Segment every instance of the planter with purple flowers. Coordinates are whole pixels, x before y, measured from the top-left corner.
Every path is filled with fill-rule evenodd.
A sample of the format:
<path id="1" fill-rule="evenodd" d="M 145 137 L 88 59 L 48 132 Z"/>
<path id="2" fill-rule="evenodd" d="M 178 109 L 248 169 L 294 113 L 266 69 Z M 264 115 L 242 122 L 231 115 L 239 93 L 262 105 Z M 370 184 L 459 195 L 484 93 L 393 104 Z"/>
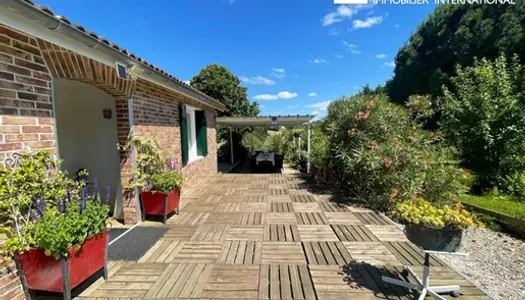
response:
<path id="1" fill-rule="evenodd" d="M 107 231 L 106 224 L 109 211 L 109 203 L 110 192 L 108 187 L 105 198 L 100 198 L 96 179 L 93 194 L 89 194 L 85 182 L 76 182 L 68 178 L 66 174 L 57 169 L 53 155 L 46 151 L 40 152 L 25 154 L 16 166 L 11 169 L 0 170 L 0 186 L 6 187 L 0 194 L 0 220 L 4 231 L 8 231 L 8 238 L 0 251 L 0 254 L 8 259 L 13 258 L 17 264 L 27 298 L 29 299 L 28 289 L 41 290 L 51 292 L 62 292 L 64 299 L 71 299 L 71 289 L 77 286 L 102 268 L 106 272 Z"/>
<path id="2" fill-rule="evenodd" d="M 119 145 L 119 149 L 123 151 L 128 151 L 135 150 L 135 167 L 132 171 L 133 175 L 127 187 L 129 191 L 136 189 L 140 190 L 140 201 L 144 219 L 147 215 L 163 216 L 163 223 L 166 223 L 168 215 L 173 212 L 178 212 L 179 204 L 180 200 L 181 188 L 184 178 L 176 161 L 169 158 L 160 150 L 156 141 L 144 138 L 134 137 L 125 145 Z"/>

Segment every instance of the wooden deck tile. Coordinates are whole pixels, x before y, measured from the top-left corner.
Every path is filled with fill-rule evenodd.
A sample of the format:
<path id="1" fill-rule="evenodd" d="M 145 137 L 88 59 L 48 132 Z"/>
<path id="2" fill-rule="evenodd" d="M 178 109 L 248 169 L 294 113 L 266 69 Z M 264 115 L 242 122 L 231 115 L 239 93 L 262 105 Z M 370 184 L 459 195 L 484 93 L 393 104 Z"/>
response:
<path id="1" fill-rule="evenodd" d="M 350 262 L 352 258 L 342 243 L 338 241 L 334 242 L 302 242 L 303 246 L 307 259 L 308 265 L 342 265 Z"/>
<path id="2" fill-rule="evenodd" d="M 219 202 L 221 203 L 224 202 L 242 202 L 246 196 L 238 195 L 225 195 L 224 197 L 223 195 Z"/>
<path id="3" fill-rule="evenodd" d="M 205 222 L 205 223 L 210 224 L 235 224 L 236 221 L 240 214 L 241 213 L 229 212 L 212 212 L 214 213 L 209 213 L 209 215 Z"/>
<path id="4" fill-rule="evenodd" d="M 291 204 L 293 204 L 294 211 L 299 213 L 302 212 L 321 212 L 321 208 L 319 207 L 318 203 L 314 202 L 296 202 Z"/>
<path id="5" fill-rule="evenodd" d="M 263 225 L 247 225 L 249 226 L 237 227 L 232 227 L 229 232 L 227 240 L 232 241 L 232 240 L 245 241 L 261 241 L 263 238 L 264 229 Z"/>
<path id="6" fill-rule="evenodd" d="M 239 207 L 240 203 L 236 202 L 222 202 L 224 203 L 219 203 L 216 207 L 215 213 L 216 212 L 239 212 Z"/>
<path id="7" fill-rule="evenodd" d="M 270 195 L 270 190 L 266 189 L 256 189 L 258 190 L 252 189 L 247 189 L 249 190 L 245 190 L 244 195 Z"/>
<path id="8" fill-rule="evenodd" d="M 308 212 L 305 212 L 301 213 L 296 213 L 297 223 L 301 225 L 323 225 L 328 224 L 328 220 L 324 214 L 319 212 L 314 212 L 310 213 Z"/>
<path id="9" fill-rule="evenodd" d="M 214 263 L 218 258 L 222 250 L 224 242 L 191 241 L 187 241 L 183 246 L 177 253 L 166 260 L 166 262 L 191 263 Z"/>
<path id="10" fill-rule="evenodd" d="M 417 266 L 422 266 L 424 262 L 424 255 L 421 250 L 416 247 L 416 246 L 409 242 L 383 242 L 384 246 L 404 265 Z M 442 266 L 445 264 L 435 257 L 436 256 L 431 255 L 430 264 L 432 266 Z"/>
<path id="11" fill-rule="evenodd" d="M 198 227 L 197 225 L 178 225 L 175 227 L 171 228 L 166 232 L 162 238 L 162 239 L 169 240 L 189 240 L 193 234 L 194 234 Z"/>
<path id="12" fill-rule="evenodd" d="M 362 225 L 362 223 L 356 217 L 353 213 L 349 212 L 324 212 L 324 214 L 328 220 L 329 224 L 337 224 L 356 225 Z"/>
<path id="13" fill-rule="evenodd" d="M 306 265 L 292 265 L 282 264 L 280 265 L 261 265 L 260 270 L 258 295 L 258 299 L 296 299 L 315 300 L 316 298 L 310 274 Z"/>
<path id="14" fill-rule="evenodd" d="M 268 210 L 268 206 L 267 203 L 261 202 L 242 202 L 244 203 L 240 203 L 239 210 L 239 211 L 244 212 L 265 212 Z"/>
<path id="15" fill-rule="evenodd" d="M 392 224 L 378 213 L 376 212 L 354 212 L 355 216 L 360 220 L 363 225 L 392 225 Z"/>
<path id="16" fill-rule="evenodd" d="M 249 299 L 256 299 L 257 297 L 259 282 L 259 265 L 237 265 L 226 264 L 222 265 L 214 265 L 214 266 L 210 275 L 201 294 L 202 299 L 238 299 L 242 298 Z"/>
<path id="17" fill-rule="evenodd" d="M 301 240 L 302 241 L 339 241 L 339 240 L 330 226 L 326 225 L 298 225 L 298 229 Z"/>
<path id="18" fill-rule="evenodd" d="M 397 241 L 406 242 L 408 241 L 405 235 L 398 227 L 392 225 L 386 226 L 388 225 L 364 225 L 381 241 Z"/>
<path id="19" fill-rule="evenodd" d="M 279 196 L 267 196 L 267 201 L 271 203 L 274 202 L 291 202 L 291 199 L 289 195 L 283 195 Z"/>
<path id="20" fill-rule="evenodd" d="M 269 224 L 297 224 L 297 220 L 295 214 L 293 213 L 278 213 L 270 212 L 266 214 L 266 223 Z"/>
<path id="21" fill-rule="evenodd" d="M 270 242 L 264 241 L 262 247 L 262 264 L 306 264 L 306 259 L 300 242 Z"/>
<path id="22" fill-rule="evenodd" d="M 144 256 L 140 258 L 139 262 L 148 262 L 152 263 L 156 262 L 159 263 L 170 262 L 177 253 L 182 249 L 186 242 L 179 240 L 161 240 L 148 250 L 148 251 Z"/>
<path id="23" fill-rule="evenodd" d="M 242 202 L 266 202 L 268 196 L 264 195 L 250 195 L 248 196 L 244 196 Z"/>
<path id="24" fill-rule="evenodd" d="M 270 203 L 270 212 L 277 212 L 281 213 L 286 212 L 294 212 L 293 207 L 291 202 L 272 202 L 274 203 Z"/>
<path id="25" fill-rule="evenodd" d="M 367 288 L 365 279 L 359 272 L 355 272 L 352 274 L 346 274 L 340 266 L 316 265 L 310 265 L 309 268 L 315 290 L 319 300 L 352 300 L 356 299 L 371 300 L 376 300 L 373 290 Z"/>
<path id="26" fill-rule="evenodd" d="M 215 211 L 217 207 L 217 203 L 208 203 L 204 202 L 204 203 L 197 202 L 193 202 L 191 203 L 190 203 L 184 207 L 184 212 L 197 212 L 201 213 L 206 212 L 210 212 Z"/>
<path id="27" fill-rule="evenodd" d="M 260 225 L 264 224 L 265 217 L 265 213 L 259 212 L 243 212 L 238 215 L 236 220 L 234 222 L 235 224 L 240 225 Z"/>
<path id="28" fill-rule="evenodd" d="M 288 195 L 288 190 L 286 189 L 269 189 L 268 191 L 268 195 L 277 196 L 284 195 Z"/>
<path id="29" fill-rule="evenodd" d="M 374 265 L 392 265 L 401 264 L 399 260 L 380 242 L 343 242 L 343 243 L 353 259 L 359 262 L 365 262 Z"/>
<path id="30" fill-rule="evenodd" d="M 301 202 L 305 203 L 310 202 L 315 202 L 315 198 L 311 195 L 307 194 L 296 194 L 294 195 L 290 195 L 291 201 L 294 202 Z"/>
<path id="31" fill-rule="evenodd" d="M 290 224 L 270 224 L 265 226 L 264 231 L 264 241 L 282 241 L 293 242 L 300 241 L 300 236 L 296 225 Z"/>
<path id="32" fill-rule="evenodd" d="M 351 210 L 345 205 L 332 202 L 319 202 L 319 206 L 320 206 L 322 211 L 325 212 L 348 212 Z"/>
<path id="33" fill-rule="evenodd" d="M 229 232 L 230 226 L 229 224 L 203 224 L 198 227 L 194 234 L 190 239 L 192 241 L 225 241 L 227 237 Z"/>
<path id="34" fill-rule="evenodd" d="M 380 240 L 365 226 L 363 225 L 332 225 L 332 228 L 340 241 L 359 242 L 376 242 Z"/>
<path id="35" fill-rule="evenodd" d="M 261 190 L 268 189 L 268 183 L 252 183 L 254 184 L 250 184 L 248 188 L 250 189 Z M 267 182 L 266 180 L 265 182 Z"/>
<path id="36" fill-rule="evenodd" d="M 169 264 L 165 271 L 161 274 L 159 278 L 145 296 L 145 298 L 188 298 L 199 299 L 205 282 L 212 271 L 213 265 L 209 264 L 194 264 L 181 263 L 177 264 Z"/>
<path id="37" fill-rule="evenodd" d="M 260 241 L 229 241 L 225 243 L 220 256 L 217 261 L 217 263 L 232 264 L 261 264 L 262 242 Z"/>
<path id="38" fill-rule="evenodd" d="M 168 221 L 168 224 L 174 224 L 195 225 L 199 225 L 204 223 L 209 216 L 209 213 L 191 212 L 183 212 L 181 211 L 179 215 L 175 215 L 171 217 Z"/>

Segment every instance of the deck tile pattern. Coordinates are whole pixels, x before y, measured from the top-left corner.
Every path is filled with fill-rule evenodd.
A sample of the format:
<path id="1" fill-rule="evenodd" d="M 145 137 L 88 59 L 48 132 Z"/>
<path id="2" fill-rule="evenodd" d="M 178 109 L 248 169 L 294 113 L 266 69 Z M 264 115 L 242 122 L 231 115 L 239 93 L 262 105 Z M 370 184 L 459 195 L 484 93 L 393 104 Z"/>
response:
<path id="1" fill-rule="evenodd" d="M 191 186 L 184 189 L 181 199 L 180 215 L 172 215 L 166 224 L 151 224 L 170 227 L 165 234 L 138 262 L 110 262 L 109 279 L 105 281 L 101 278 L 83 292 L 78 299 L 91 300 L 144 299 L 205 299 L 209 300 L 228 299 L 300 299 L 305 300 L 386 299 L 418 299 L 410 291 L 382 282 L 381 275 L 398 277 L 403 265 L 410 265 L 418 273 L 422 272 L 423 256 L 420 250 L 407 240 L 401 230 L 380 214 L 363 207 L 331 202 L 339 199 L 322 187 L 305 181 L 301 175 L 286 168 L 286 174 L 221 174 L 200 179 Z M 463 294 L 459 299 L 471 300 L 490 299 L 437 258 L 432 256 L 432 284 L 442 285 L 459 284 Z"/>

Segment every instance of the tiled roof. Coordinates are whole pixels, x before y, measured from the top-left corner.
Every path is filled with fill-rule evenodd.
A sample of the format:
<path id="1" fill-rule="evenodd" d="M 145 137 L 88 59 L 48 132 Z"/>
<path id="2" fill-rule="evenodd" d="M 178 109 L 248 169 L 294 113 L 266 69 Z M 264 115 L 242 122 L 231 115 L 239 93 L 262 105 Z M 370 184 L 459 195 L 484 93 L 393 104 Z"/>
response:
<path id="1" fill-rule="evenodd" d="M 147 66 L 154 70 L 171 79 L 182 85 L 187 88 L 199 94 L 219 103 L 219 101 L 209 96 L 197 89 L 193 87 L 181 80 L 175 77 L 167 72 L 148 62 L 146 60 L 111 42 L 99 35 L 94 32 L 87 30 L 81 25 L 72 23 L 67 17 L 55 14 L 51 9 L 47 7 L 42 5 L 38 5 L 34 4 L 32 0 L 19 0 L 31 5 L 35 8 L 60 21 L 73 27 L 82 32 L 122 53 L 132 59 L 137 61 L 142 64 Z"/>

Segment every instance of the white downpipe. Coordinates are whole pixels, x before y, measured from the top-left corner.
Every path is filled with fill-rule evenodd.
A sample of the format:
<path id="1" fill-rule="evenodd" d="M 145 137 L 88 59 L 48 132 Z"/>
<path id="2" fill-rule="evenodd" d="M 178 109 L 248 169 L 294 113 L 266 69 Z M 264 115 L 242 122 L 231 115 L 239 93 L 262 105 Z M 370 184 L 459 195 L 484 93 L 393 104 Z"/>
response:
<path id="1" fill-rule="evenodd" d="M 232 133 L 232 129 L 230 126 L 229 130 L 230 128 L 230 144 L 231 164 L 233 167 L 234 161 L 234 157 L 233 142 Z"/>

